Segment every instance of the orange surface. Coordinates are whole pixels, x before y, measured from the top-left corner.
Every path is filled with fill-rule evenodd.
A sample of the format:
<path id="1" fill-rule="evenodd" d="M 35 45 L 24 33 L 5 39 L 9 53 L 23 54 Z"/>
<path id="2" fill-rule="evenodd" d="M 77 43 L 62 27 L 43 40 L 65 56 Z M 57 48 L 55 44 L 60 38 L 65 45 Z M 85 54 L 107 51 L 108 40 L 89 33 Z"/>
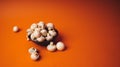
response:
<path id="1" fill-rule="evenodd" d="M 73 1 L 67 1 L 62 0 L 64 1 L 28 1 L 30 2 L 24 1 L 0 1 L 0 67 L 120 67 L 120 9 L 119 11 L 120 6 L 119 1 Z M 26 41 L 26 30 L 32 23 L 40 21 L 41 20 L 46 22 L 53 22 L 60 33 L 61 39 L 65 44 L 68 48 L 64 51 L 49 52 L 43 47 L 37 45 L 30 41 Z M 40 55 L 41 57 L 39 61 L 33 61 L 30 59 L 30 55 L 27 50 L 31 47 L 35 47 L 40 51 Z M 20 27 L 21 31 L 17 33 L 12 32 L 12 28 L 15 24 L 16 25 Z"/>

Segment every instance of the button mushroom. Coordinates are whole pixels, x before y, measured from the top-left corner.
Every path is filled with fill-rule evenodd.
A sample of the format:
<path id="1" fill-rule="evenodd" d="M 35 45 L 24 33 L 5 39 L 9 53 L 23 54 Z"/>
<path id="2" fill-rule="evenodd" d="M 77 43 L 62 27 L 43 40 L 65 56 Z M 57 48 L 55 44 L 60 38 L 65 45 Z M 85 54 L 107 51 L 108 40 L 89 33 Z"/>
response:
<path id="1" fill-rule="evenodd" d="M 35 53 L 32 53 L 30 57 L 31 57 L 32 60 L 38 60 L 40 56 L 39 55 L 37 52 L 33 52 Z"/>
<path id="2" fill-rule="evenodd" d="M 31 54 L 38 51 L 37 50 L 37 49 L 33 47 L 32 47 L 28 49 L 28 52 Z"/>
<path id="3" fill-rule="evenodd" d="M 65 48 L 65 46 L 63 42 L 57 42 L 57 45 L 56 43 L 57 50 L 64 50 Z"/>
<path id="4" fill-rule="evenodd" d="M 51 43 L 47 46 L 47 50 L 50 51 L 55 51 L 56 49 L 56 45 L 53 44 L 53 42 L 49 42 Z"/>
<path id="5" fill-rule="evenodd" d="M 14 32 L 18 32 L 19 31 L 19 27 L 18 26 L 14 26 L 13 29 Z"/>

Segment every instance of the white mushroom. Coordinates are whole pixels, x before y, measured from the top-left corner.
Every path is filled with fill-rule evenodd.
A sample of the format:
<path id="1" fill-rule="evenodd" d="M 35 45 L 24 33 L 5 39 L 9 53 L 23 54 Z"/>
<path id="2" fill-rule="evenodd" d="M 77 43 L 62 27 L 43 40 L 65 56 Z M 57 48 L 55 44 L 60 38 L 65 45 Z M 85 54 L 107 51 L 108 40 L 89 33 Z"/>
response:
<path id="1" fill-rule="evenodd" d="M 56 31 L 52 30 L 48 30 L 50 31 L 48 33 L 52 36 L 56 36 L 57 35 Z"/>
<path id="2" fill-rule="evenodd" d="M 43 42 L 45 39 L 45 37 L 41 36 L 38 38 L 37 39 L 38 42 Z"/>
<path id="3" fill-rule="evenodd" d="M 33 33 L 36 38 L 40 37 L 41 36 L 40 32 L 36 31 L 33 32 L 35 33 Z"/>
<path id="4" fill-rule="evenodd" d="M 30 57 L 31 57 L 31 59 L 35 61 L 36 60 L 38 60 L 40 56 L 39 55 L 37 52 L 33 52 L 35 53 L 32 53 Z"/>
<path id="5" fill-rule="evenodd" d="M 19 27 L 18 26 L 14 26 L 13 29 L 14 32 L 18 32 L 19 31 Z"/>
<path id="6" fill-rule="evenodd" d="M 43 29 L 40 31 L 43 36 L 46 36 L 47 34 L 47 30 Z"/>
<path id="7" fill-rule="evenodd" d="M 38 51 L 37 50 L 37 49 L 33 47 L 32 47 L 28 49 L 28 52 L 31 54 Z"/>
<path id="8" fill-rule="evenodd" d="M 39 28 L 44 29 L 45 27 L 45 23 L 42 21 L 41 21 L 37 24 Z"/>
<path id="9" fill-rule="evenodd" d="M 31 35 L 33 32 L 33 30 L 31 29 L 27 29 L 27 36 Z"/>
<path id="10" fill-rule="evenodd" d="M 52 52 L 53 51 L 57 50 L 56 49 L 56 45 L 53 44 L 53 42 L 49 42 L 51 43 L 47 46 L 47 50 Z"/>
<path id="11" fill-rule="evenodd" d="M 29 28 L 28 30 L 27 28 L 27 32 L 28 32 L 32 33 L 33 31 L 33 30 Z"/>
<path id="12" fill-rule="evenodd" d="M 35 28 L 35 31 L 40 32 L 42 30 L 39 28 Z"/>
<path id="13" fill-rule="evenodd" d="M 30 28 L 33 29 L 37 28 L 37 24 L 33 23 Z"/>
<path id="14" fill-rule="evenodd" d="M 57 50 L 64 50 L 65 48 L 65 46 L 63 42 L 57 42 L 57 45 L 56 43 Z"/>
<path id="15" fill-rule="evenodd" d="M 52 23 L 47 23 L 46 25 L 48 29 L 49 30 L 54 29 L 54 24 Z"/>
<path id="16" fill-rule="evenodd" d="M 31 34 L 30 36 L 31 40 L 34 40 L 35 38 L 34 34 Z"/>
<path id="17" fill-rule="evenodd" d="M 52 37 L 49 33 L 47 33 L 46 40 L 49 41 L 53 39 L 53 35 Z"/>

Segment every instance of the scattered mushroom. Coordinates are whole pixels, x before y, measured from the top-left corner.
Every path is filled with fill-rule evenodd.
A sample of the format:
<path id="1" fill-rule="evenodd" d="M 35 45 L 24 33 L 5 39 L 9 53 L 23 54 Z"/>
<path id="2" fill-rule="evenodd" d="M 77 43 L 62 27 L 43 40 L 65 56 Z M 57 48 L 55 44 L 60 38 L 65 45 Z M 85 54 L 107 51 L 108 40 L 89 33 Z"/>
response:
<path id="1" fill-rule="evenodd" d="M 33 47 L 32 47 L 28 49 L 28 52 L 31 54 L 38 51 L 37 50 L 37 49 Z"/>
<path id="2" fill-rule="evenodd" d="M 47 50 L 49 51 L 53 51 L 52 52 L 56 50 L 56 45 L 53 44 L 53 42 L 49 42 L 51 43 L 47 46 Z"/>
<path id="3" fill-rule="evenodd" d="M 30 57 L 31 57 L 32 60 L 38 60 L 40 56 L 39 55 L 37 52 L 33 52 L 35 53 L 32 53 Z"/>
<path id="4" fill-rule="evenodd" d="M 65 46 L 63 42 L 57 42 L 57 45 L 56 43 L 57 50 L 64 50 L 65 48 Z"/>
<path id="5" fill-rule="evenodd" d="M 14 32 L 18 32 L 19 31 L 19 27 L 18 26 L 14 26 L 13 29 Z"/>

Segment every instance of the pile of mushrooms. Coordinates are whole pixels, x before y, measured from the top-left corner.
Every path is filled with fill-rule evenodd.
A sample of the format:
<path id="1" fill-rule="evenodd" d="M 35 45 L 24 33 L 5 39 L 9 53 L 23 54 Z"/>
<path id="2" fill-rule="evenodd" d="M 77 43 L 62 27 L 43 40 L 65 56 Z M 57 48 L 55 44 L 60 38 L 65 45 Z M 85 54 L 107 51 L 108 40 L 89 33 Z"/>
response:
<path id="1" fill-rule="evenodd" d="M 48 23 L 46 24 L 42 21 L 41 21 L 37 23 L 33 23 L 30 27 L 31 28 L 27 29 L 27 40 L 30 40 L 36 43 L 38 43 L 42 45 L 46 46 L 46 49 L 51 52 L 55 51 L 56 50 L 60 50 L 60 51 L 64 50 L 65 46 L 63 42 L 60 41 L 55 44 L 54 41 L 55 37 L 56 38 L 58 34 L 58 32 L 55 28 L 54 24 L 52 23 Z M 39 58 L 40 57 L 38 52 L 36 51 L 39 51 L 35 48 L 32 47 L 28 49 L 28 51 L 31 55 L 30 56 L 32 60 L 38 60 Z"/>
<path id="2" fill-rule="evenodd" d="M 47 41 L 47 42 L 51 41 L 56 37 L 58 33 L 53 24 L 54 23 L 48 23 L 46 24 L 42 21 L 38 22 L 40 23 L 34 23 L 29 27 L 31 28 L 27 29 L 27 40 L 29 40 L 40 43 L 43 43 Z"/>
<path id="3" fill-rule="evenodd" d="M 27 29 L 27 36 L 26 34 L 27 40 L 30 40 L 36 43 L 42 44 L 42 45 L 46 46 L 46 48 L 47 50 L 52 52 L 56 50 L 57 50 L 61 51 L 65 49 L 65 47 L 64 43 L 60 41 L 55 44 L 54 41 L 55 37 L 56 38 L 58 34 L 58 32 L 55 28 L 54 24 L 52 23 L 48 23 L 46 24 L 42 21 L 41 21 L 37 23 L 33 23 L 30 27 L 31 28 Z M 39 53 L 37 49 L 33 47 L 32 47 L 28 49 L 28 51 L 30 54 L 30 58 L 33 60 L 38 60 L 40 57 Z M 18 26 L 14 26 L 13 28 L 13 32 L 19 32 L 20 30 Z"/>

